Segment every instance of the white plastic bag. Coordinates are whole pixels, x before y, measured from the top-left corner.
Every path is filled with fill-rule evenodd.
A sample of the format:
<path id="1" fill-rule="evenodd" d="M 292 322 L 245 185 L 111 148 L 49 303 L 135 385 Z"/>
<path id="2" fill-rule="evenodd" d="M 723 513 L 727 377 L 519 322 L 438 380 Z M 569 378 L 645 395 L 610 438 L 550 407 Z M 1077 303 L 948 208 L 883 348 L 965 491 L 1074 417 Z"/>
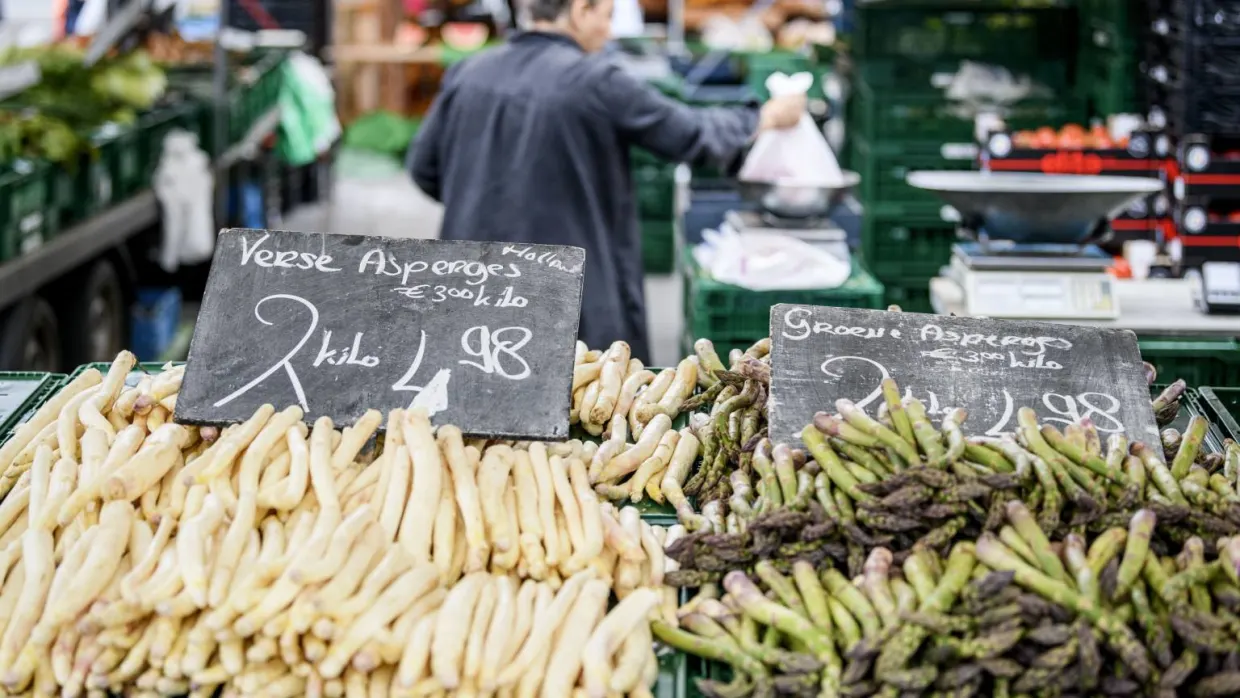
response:
<path id="1" fill-rule="evenodd" d="M 795 127 L 783 130 L 762 132 L 758 137 L 738 175 L 741 181 L 795 184 L 799 186 L 814 186 L 831 187 L 841 185 L 843 178 L 838 163 L 823 135 L 815 126 L 807 111 Z M 790 76 L 777 72 L 766 79 L 766 86 L 772 97 L 807 93 L 815 80 L 810 73 L 802 72 Z"/>
<path id="2" fill-rule="evenodd" d="M 742 235 L 725 225 L 719 231 L 707 230 L 703 232 L 704 243 L 695 247 L 693 252 L 697 261 L 715 280 L 758 291 L 835 288 L 845 283 L 851 275 L 851 264 L 823 249 L 789 236 L 776 233 L 749 232 Z"/>
<path id="3" fill-rule="evenodd" d="M 196 264 L 209 260 L 214 252 L 215 236 L 212 206 L 213 202 L 214 180 L 207 155 L 198 147 L 196 137 L 188 132 L 174 130 L 165 137 L 162 154 L 154 176 L 153 187 L 162 208 L 163 236 L 159 257 L 160 266 L 169 273 L 174 272 L 180 264 Z"/>

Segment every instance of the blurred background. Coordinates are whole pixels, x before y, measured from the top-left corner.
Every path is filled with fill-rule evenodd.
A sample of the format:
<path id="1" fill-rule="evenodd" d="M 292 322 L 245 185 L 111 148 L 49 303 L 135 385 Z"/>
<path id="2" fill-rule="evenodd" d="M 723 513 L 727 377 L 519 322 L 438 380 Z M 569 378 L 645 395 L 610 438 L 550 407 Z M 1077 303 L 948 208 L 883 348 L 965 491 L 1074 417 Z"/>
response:
<path id="1" fill-rule="evenodd" d="M 617 0 L 612 57 L 670 97 L 696 106 L 763 101 L 772 74 L 810 73 L 809 114 L 842 165 L 861 177 L 832 207 L 806 219 L 788 220 L 741 193 L 727 174 L 630 153 L 638 193 L 655 363 L 674 361 L 687 337 L 710 337 L 724 349 L 766 337 L 768 307 L 783 302 L 1027 317 L 1036 305 L 1054 319 L 1128 327 L 1138 332 L 1146 358 L 1195 385 L 1240 383 L 1240 282 L 1240 40 L 1240 3 L 1207 0 Z M 506 0 L 2 0 L 0 18 L 0 369 L 62 372 L 129 347 L 147 361 L 183 360 L 207 274 L 215 230 L 228 226 L 412 237 L 435 237 L 441 212 L 411 183 L 401 164 L 446 67 L 505 39 L 521 9 Z M 978 238 L 972 213 L 905 179 L 925 170 L 1134 175 L 1161 180 L 1159 190 L 1101 218 L 1091 240 L 1104 257 L 1100 265 L 1049 292 L 1024 271 L 1003 266 L 1004 306 L 982 302 L 975 268 L 952 274 L 961 236 Z M 775 235 L 827 250 L 851 269 L 845 280 L 786 289 L 746 283 L 721 272 L 720 239 L 733 233 Z M 728 253 L 772 263 L 766 277 L 779 278 L 778 254 L 742 244 Z"/>

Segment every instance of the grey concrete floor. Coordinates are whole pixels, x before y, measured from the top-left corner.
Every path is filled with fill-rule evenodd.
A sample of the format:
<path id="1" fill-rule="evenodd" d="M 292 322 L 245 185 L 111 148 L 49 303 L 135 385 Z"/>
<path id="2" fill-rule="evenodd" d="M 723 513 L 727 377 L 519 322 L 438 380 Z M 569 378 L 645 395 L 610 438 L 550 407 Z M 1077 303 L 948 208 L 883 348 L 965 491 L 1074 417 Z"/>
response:
<path id="1" fill-rule="evenodd" d="M 337 164 L 334 188 L 330 200 L 290 212 L 281 225 L 288 230 L 420 239 L 432 239 L 438 236 L 442 218 L 442 206 L 424 195 L 401 169 L 387 160 L 354 153 L 343 153 Z M 653 365 L 665 367 L 676 365 L 680 358 L 680 344 L 683 325 L 680 276 L 674 274 L 665 276 L 647 276 L 645 285 L 648 313 L 648 323 Z"/>

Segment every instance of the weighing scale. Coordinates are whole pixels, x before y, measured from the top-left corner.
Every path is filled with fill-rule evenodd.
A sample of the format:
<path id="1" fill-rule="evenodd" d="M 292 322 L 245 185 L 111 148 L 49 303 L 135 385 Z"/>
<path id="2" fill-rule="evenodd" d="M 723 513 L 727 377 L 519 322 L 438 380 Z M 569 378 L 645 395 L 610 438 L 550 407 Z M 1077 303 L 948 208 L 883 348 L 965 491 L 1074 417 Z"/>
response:
<path id="1" fill-rule="evenodd" d="M 811 218 L 793 219 L 782 218 L 765 212 L 749 210 L 732 210 L 725 213 L 724 224 L 739 234 L 779 234 L 794 238 L 823 249 L 839 259 L 848 260 L 850 256 L 845 232 L 832 221 L 824 216 Z"/>
<path id="2" fill-rule="evenodd" d="M 1199 284 L 1195 290 L 1195 301 L 1200 309 L 1207 313 L 1232 314 L 1240 313 L 1240 263 L 1210 261 L 1203 264 L 1200 272 L 1191 272 L 1198 277 Z"/>
<path id="3" fill-rule="evenodd" d="M 757 210 L 732 210 L 725 213 L 724 223 L 738 234 L 755 233 L 785 235 L 825 249 L 838 259 L 848 261 L 850 257 L 845 232 L 828 217 L 828 212 L 849 191 L 859 183 L 860 177 L 856 172 L 842 171 L 840 182 L 836 186 L 806 185 L 786 181 L 775 183 L 744 181 L 736 182 L 742 198 L 758 204 Z"/>
<path id="4" fill-rule="evenodd" d="M 957 234 L 969 241 L 955 245 L 946 277 L 961 286 L 968 315 L 1028 319 L 1117 319 L 1120 311 L 1112 280 L 1106 271 L 1112 259 L 1096 245 L 1108 235 L 1107 220 L 1139 197 L 1164 189 L 1162 180 L 1119 176 L 1066 175 L 1008 172 L 928 172 L 911 172 L 906 179 L 911 186 L 934 192 L 962 214 Z"/>

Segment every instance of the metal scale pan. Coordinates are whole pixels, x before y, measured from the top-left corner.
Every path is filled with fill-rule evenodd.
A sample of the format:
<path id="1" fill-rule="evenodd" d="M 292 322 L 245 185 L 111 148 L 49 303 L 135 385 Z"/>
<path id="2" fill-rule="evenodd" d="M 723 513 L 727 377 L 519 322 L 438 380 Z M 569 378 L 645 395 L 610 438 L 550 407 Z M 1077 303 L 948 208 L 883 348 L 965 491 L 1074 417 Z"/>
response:
<path id="1" fill-rule="evenodd" d="M 737 187 L 743 199 L 759 204 L 762 211 L 780 219 L 791 221 L 824 218 L 833 205 L 860 182 L 860 176 L 855 172 L 843 171 L 841 181 L 833 186 L 807 185 L 792 181 L 769 182 L 737 181 Z"/>
<path id="2" fill-rule="evenodd" d="M 920 171 L 911 173 L 906 178 L 910 186 L 933 192 L 961 213 L 964 231 L 993 240 L 1006 240 L 1023 244 L 1046 244 L 1077 245 L 1089 243 L 1105 225 L 1106 220 L 1140 197 L 1164 190 L 1166 185 L 1159 179 L 1138 177 L 1091 175 L 1051 175 L 1035 173 L 996 172 Z"/>

